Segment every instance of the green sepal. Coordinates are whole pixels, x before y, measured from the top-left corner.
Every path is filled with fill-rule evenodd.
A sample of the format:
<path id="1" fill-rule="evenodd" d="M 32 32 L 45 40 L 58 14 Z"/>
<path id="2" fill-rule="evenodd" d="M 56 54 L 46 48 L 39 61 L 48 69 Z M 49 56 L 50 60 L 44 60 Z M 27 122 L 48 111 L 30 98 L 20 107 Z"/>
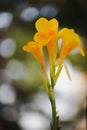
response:
<path id="1" fill-rule="evenodd" d="M 57 71 L 55 75 L 55 84 L 60 74 L 63 67 L 63 65 L 59 66 Z"/>
<path id="2" fill-rule="evenodd" d="M 70 81 L 71 81 L 71 77 L 70 73 L 66 64 L 64 63 L 63 65 L 65 69 L 67 75 Z"/>

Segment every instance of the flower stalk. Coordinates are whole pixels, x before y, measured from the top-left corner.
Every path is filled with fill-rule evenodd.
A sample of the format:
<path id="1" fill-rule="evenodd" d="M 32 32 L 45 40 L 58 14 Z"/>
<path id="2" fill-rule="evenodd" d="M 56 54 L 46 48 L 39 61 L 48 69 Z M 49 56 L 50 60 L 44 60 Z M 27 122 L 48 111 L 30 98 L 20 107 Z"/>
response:
<path id="1" fill-rule="evenodd" d="M 52 112 L 52 124 L 53 130 L 58 130 L 57 127 L 56 114 L 56 105 L 54 92 L 54 88 L 55 84 L 54 80 L 55 74 L 55 64 L 54 61 L 50 69 L 50 73 L 51 85 L 51 92 L 50 90 L 51 95 L 50 99 Z"/>
<path id="2" fill-rule="evenodd" d="M 57 127 L 56 114 L 56 105 L 54 93 L 52 90 L 52 97 L 51 102 L 52 114 L 52 122 L 53 130 L 58 130 Z"/>
<path id="3" fill-rule="evenodd" d="M 51 85 L 53 89 L 55 85 L 55 79 L 54 81 L 55 73 L 55 63 L 53 62 L 51 67 L 50 65 L 50 73 Z"/>

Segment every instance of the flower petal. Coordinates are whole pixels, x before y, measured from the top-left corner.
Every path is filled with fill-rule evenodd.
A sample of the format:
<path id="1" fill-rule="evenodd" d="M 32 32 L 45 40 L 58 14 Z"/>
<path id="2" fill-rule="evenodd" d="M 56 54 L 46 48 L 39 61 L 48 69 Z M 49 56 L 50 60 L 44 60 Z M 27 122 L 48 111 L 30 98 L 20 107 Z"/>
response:
<path id="1" fill-rule="evenodd" d="M 58 25 L 59 25 L 58 21 L 54 18 L 50 20 L 48 24 L 50 25 L 47 27 L 51 28 L 49 29 L 55 32 L 56 34 L 58 31 Z"/>
<path id="2" fill-rule="evenodd" d="M 73 43 L 72 41 L 72 44 L 68 44 L 61 47 L 60 53 L 60 57 L 63 61 L 69 53 L 73 50 L 78 47 L 76 43 L 75 42 Z"/>
<path id="3" fill-rule="evenodd" d="M 35 42 L 36 42 L 42 45 L 43 46 L 44 46 L 50 41 L 51 37 L 50 37 L 46 34 L 41 32 L 37 32 L 34 36 L 34 38 Z"/>
<path id="4" fill-rule="evenodd" d="M 57 55 L 57 49 L 58 51 L 57 46 L 57 42 L 58 40 L 56 36 L 55 38 L 50 41 L 47 45 L 48 53 L 49 54 L 50 66 L 52 66 L 52 63 L 56 61 L 55 60 Z"/>
<path id="5" fill-rule="evenodd" d="M 80 37 L 76 34 L 75 35 L 75 40 L 78 44 L 80 52 L 82 55 L 83 56 L 85 56 L 85 54 L 82 48 L 81 43 Z"/>
<path id="6" fill-rule="evenodd" d="M 48 21 L 46 18 L 40 18 L 40 19 L 36 21 L 35 26 L 37 30 L 38 31 L 43 32 L 46 27 L 47 27 Z"/>
<path id="7" fill-rule="evenodd" d="M 61 37 L 63 41 L 66 45 L 67 44 L 73 41 L 74 39 L 74 35 L 75 33 L 73 29 L 64 28 L 64 30 L 63 28 L 60 32 L 59 30 L 58 36 L 60 39 Z"/>

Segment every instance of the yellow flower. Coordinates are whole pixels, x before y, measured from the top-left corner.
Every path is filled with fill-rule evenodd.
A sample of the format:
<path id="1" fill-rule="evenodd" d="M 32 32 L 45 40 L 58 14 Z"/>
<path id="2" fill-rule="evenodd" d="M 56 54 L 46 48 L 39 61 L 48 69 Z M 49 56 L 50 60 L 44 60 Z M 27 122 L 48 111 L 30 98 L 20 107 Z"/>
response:
<path id="1" fill-rule="evenodd" d="M 23 50 L 27 52 L 29 52 L 34 56 L 41 66 L 47 78 L 47 76 L 46 69 L 44 61 L 44 57 L 43 53 L 42 46 L 33 41 L 31 42 L 28 43 L 28 44 L 23 47 Z"/>
<path id="2" fill-rule="evenodd" d="M 50 61 L 50 65 L 52 65 L 52 62 L 56 59 L 57 51 L 57 44 L 58 36 L 57 38 L 58 26 L 58 21 L 55 19 L 54 18 L 48 21 L 46 18 L 39 18 L 41 19 L 37 20 L 35 25 L 37 30 L 37 32 L 34 37 L 34 39 L 35 41 L 43 46 L 47 46 L 49 57 Z"/>
<path id="3" fill-rule="evenodd" d="M 70 52 L 75 49 L 78 48 L 80 49 L 80 53 L 84 56 L 85 55 L 83 50 L 81 46 L 81 41 L 79 36 L 75 33 L 73 29 L 63 28 L 65 29 L 63 29 L 58 33 L 58 37 L 61 38 L 62 38 L 62 45 L 60 51 L 60 62 L 59 60 L 58 64 L 62 64 L 63 61 Z"/>
<path id="4" fill-rule="evenodd" d="M 40 19 L 36 21 L 35 25 L 37 30 L 37 32 L 34 37 L 34 40 L 38 43 L 43 44 L 41 45 L 45 45 L 57 34 L 58 28 L 58 23 L 56 19 L 54 19 L 54 18 L 48 21 L 46 18 L 40 18 Z"/>

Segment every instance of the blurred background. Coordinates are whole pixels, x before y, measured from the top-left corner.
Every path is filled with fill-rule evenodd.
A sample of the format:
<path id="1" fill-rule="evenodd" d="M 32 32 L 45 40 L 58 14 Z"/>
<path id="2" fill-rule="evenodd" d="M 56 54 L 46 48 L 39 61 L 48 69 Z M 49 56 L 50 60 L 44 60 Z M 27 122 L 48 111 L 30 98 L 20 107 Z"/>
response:
<path id="1" fill-rule="evenodd" d="M 45 17 L 49 19 L 54 18 L 58 19 L 60 25 L 59 30 L 64 27 L 74 28 L 76 32 L 80 35 L 82 41 L 82 45 L 86 55 L 85 57 L 82 57 L 77 49 L 70 54 L 66 59 L 66 63 L 69 69 L 73 81 L 69 81 L 66 74 L 64 69 L 63 69 L 55 87 L 55 92 L 57 107 L 57 111 L 60 117 L 60 121 L 63 126 L 62 130 L 87 130 L 87 0 L 0 0 L 0 130 L 50 130 L 51 114 L 50 103 L 42 85 L 41 80 L 41 69 L 39 65 L 33 57 L 32 55 L 22 51 L 22 47 L 29 41 L 31 41 L 35 32 L 36 32 L 34 24 L 37 19 L 41 17 Z M 49 64 L 47 51 L 44 47 L 45 60 L 48 72 L 49 72 Z"/>

